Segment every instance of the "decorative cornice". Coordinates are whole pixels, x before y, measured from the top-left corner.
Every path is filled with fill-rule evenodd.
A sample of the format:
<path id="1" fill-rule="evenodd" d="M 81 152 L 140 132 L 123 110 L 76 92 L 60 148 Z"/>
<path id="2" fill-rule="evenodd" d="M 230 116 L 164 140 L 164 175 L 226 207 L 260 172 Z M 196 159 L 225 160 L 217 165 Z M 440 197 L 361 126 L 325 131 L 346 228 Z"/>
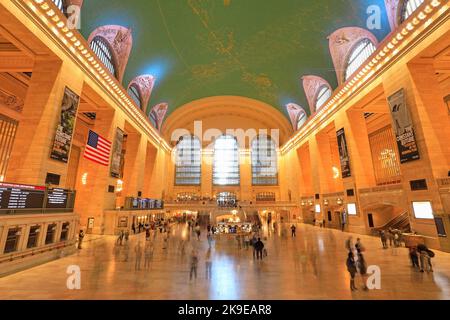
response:
<path id="1" fill-rule="evenodd" d="M 11 0 L 15 5 L 26 14 L 32 16 L 36 21 L 51 37 L 58 45 L 66 50 L 67 55 L 77 62 L 96 83 L 109 95 L 119 108 L 123 111 L 156 143 L 162 146 L 166 151 L 171 152 L 172 149 L 155 128 L 154 129 L 144 113 L 137 107 L 119 82 L 106 68 L 90 48 L 87 42 L 77 30 L 70 29 L 67 24 L 67 19 L 57 8 L 51 0 Z"/>
<path id="2" fill-rule="evenodd" d="M 287 142 L 281 149 L 282 154 L 285 154 L 293 148 L 298 146 L 301 141 L 327 120 L 346 104 L 349 99 L 353 97 L 372 82 L 379 75 L 408 51 L 411 47 L 415 45 L 415 40 L 420 40 L 423 32 L 438 20 L 442 22 L 444 17 L 448 17 L 449 10 L 450 6 L 448 1 L 436 0 L 428 0 L 413 14 L 401 25 L 399 29 L 389 35 L 378 47 L 372 58 L 362 65 L 349 80 L 340 85 L 334 92 L 333 96 L 314 116 L 309 119 L 308 123 Z"/>

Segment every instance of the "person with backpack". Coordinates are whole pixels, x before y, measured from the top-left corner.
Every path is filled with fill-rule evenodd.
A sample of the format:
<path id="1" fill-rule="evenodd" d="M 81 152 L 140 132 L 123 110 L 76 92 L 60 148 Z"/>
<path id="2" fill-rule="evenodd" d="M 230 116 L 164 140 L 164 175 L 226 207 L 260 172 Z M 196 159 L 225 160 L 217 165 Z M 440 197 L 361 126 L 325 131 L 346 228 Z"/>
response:
<path id="1" fill-rule="evenodd" d="M 355 285 L 355 278 L 357 271 L 356 263 L 355 261 L 353 252 L 349 252 L 348 255 L 346 263 L 347 269 L 350 275 L 350 287 L 351 291 L 353 291 L 357 290 L 356 286 Z"/>

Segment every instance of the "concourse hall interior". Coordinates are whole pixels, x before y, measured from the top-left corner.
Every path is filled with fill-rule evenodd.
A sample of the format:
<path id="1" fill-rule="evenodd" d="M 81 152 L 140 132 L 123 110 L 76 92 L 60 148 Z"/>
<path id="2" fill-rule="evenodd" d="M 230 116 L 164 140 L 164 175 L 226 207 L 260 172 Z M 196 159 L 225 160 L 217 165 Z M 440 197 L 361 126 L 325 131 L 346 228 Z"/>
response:
<path id="1" fill-rule="evenodd" d="M 0 0 L 0 300 L 439 300 L 450 300 L 450 0 Z"/>

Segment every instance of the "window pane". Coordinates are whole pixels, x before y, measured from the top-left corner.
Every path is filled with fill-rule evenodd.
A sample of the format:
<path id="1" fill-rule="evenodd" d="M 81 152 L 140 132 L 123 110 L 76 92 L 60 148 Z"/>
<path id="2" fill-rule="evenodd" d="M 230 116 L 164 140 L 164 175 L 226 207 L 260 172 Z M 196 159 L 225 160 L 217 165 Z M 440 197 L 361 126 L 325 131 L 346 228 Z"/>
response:
<path id="1" fill-rule="evenodd" d="M 363 64 L 376 50 L 375 45 L 368 39 L 364 39 L 358 43 L 355 48 L 352 52 L 348 61 L 345 74 L 345 80 L 348 80 Z"/>
<path id="2" fill-rule="evenodd" d="M 91 42 L 90 47 L 105 66 L 114 76 L 116 76 L 116 72 L 115 67 L 113 63 L 113 56 L 109 45 L 103 38 L 99 37 L 95 37 Z"/>
<path id="3" fill-rule="evenodd" d="M 414 12 L 415 11 L 423 4 L 424 0 L 405 0 L 403 5 L 401 19 L 401 23 L 408 19 Z"/>
<path id="4" fill-rule="evenodd" d="M 178 144 L 175 149 L 175 153 L 176 173 L 175 181 L 176 185 L 201 185 L 201 147 L 199 139 L 197 137 L 185 136 L 180 139 Z"/>
<path id="5" fill-rule="evenodd" d="M 62 0 L 53 0 L 54 4 L 58 7 L 59 10 L 63 11 L 64 7 L 64 1 Z"/>
<path id="6" fill-rule="evenodd" d="M 215 141 L 214 158 L 213 181 L 213 185 L 239 185 L 240 181 L 239 158 L 238 146 L 237 142 L 235 138 L 231 136 L 222 136 Z"/>
<path id="7" fill-rule="evenodd" d="M 252 181 L 253 185 L 277 185 L 278 183 L 277 151 L 274 141 L 270 138 L 266 136 L 258 136 L 252 143 L 252 150 L 251 154 L 252 158 Z"/>
<path id="8" fill-rule="evenodd" d="M 316 105 L 316 110 L 317 110 L 324 105 L 327 100 L 331 97 L 332 93 L 332 91 L 326 86 L 322 86 L 319 91 L 317 98 Z"/>
<path id="9" fill-rule="evenodd" d="M 141 102 L 141 100 L 139 92 L 137 88 L 133 85 L 128 89 L 128 92 L 130 96 L 133 100 L 138 108 L 142 109 Z"/>

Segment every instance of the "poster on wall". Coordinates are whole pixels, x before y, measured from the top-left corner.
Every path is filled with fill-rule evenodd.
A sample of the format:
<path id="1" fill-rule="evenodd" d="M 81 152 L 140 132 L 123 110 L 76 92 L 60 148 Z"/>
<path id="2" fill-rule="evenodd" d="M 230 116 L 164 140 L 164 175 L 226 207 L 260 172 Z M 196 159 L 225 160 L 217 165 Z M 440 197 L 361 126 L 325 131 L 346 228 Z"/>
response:
<path id="1" fill-rule="evenodd" d="M 117 128 L 112 152 L 110 172 L 112 178 L 121 178 L 122 176 L 122 153 L 124 138 L 124 132 L 119 128 Z"/>
<path id="2" fill-rule="evenodd" d="M 388 98 L 388 100 L 393 122 L 393 127 L 395 131 L 398 149 L 400 156 L 400 162 L 404 163 L 420 159 L 420 157 L 416 141 L 414 129 L 410 113 L 407 107 L 404 88 L 400 90 Z"/>
<path id="3" fill-rule="evenodd" d="M 347 144 L 345 133 L 345 129 L 340 129 L 342 130 L 337 131 L 337 138 L 338 142 L 339 154 L 341 166 L 341 170 L 342 178 L 346 178 L 351 177 L 350 159 Z"/>
<path id="4" fill-rule="evenodd" d="M 52 159 L 66 163 L 68 163 L 69 156 L 72 143 L 72 139 L 74 131 L 75 124 L 77 111 L 80 99 L 78 95 L 73 92 L 73 91 L 66 87 L 64 93 L 63 99 L 61 107 L 61 112 L 60 121 L 58 124 L 52 149 L 50 157 Z"/>

